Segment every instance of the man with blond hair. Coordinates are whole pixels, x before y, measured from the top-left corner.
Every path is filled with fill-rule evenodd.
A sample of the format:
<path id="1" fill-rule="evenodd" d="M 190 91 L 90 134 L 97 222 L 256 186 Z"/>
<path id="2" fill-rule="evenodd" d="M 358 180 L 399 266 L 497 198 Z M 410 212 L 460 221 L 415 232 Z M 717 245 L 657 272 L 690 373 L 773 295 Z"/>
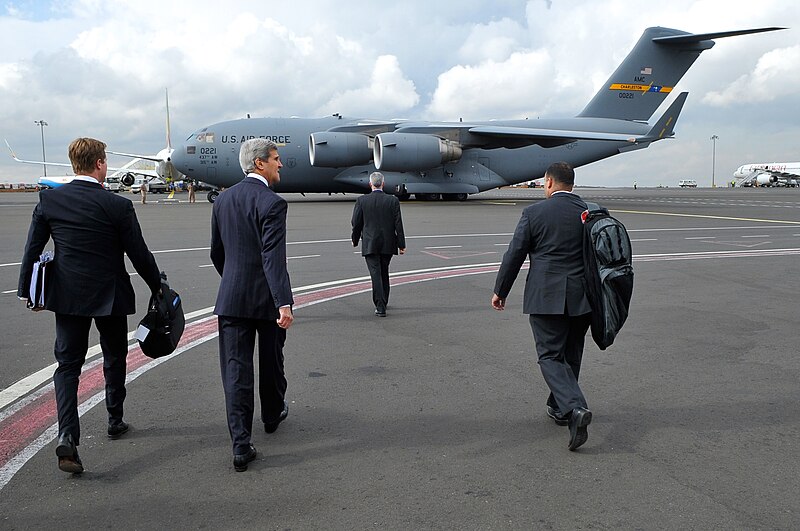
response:
<path id="1" fill-rule="evenodd" d="M 123 256 L 128 256 L 135 269 L 154 294 L 161 286 L 158 267 L 145 242 L 131 201 L 105 190 L 102 185 L 107 173 L 105 143 L 91 138 L 78 138 L 69 145 L 69 156 L 76 177 L 70 182 L 52 190 L 43 190 L 34 211 L 22 260 L 17 294 L 22 299 L 28 298 L 32 269 L 48 241 L 52 238 L 54 246 L 54 259 L 47 267 L 44 308 L 55 313 L 56 340 L 54 352 L 58 365 L 53 378 L 58 412 L 58 443 L 56 449 L 59 469 L 66 472 L 82 473 L 83 466 L 77 450 L 80 440 L 80 427 L 78 415 L 78 388 L 81 369 L 87 354 L 90 328 L 93 320 L 99 334 L 103 356 L 109 439 L 117 439 L 129 430 L 129 426 L 123 419 L 123 405 L 126 395 L 125 383 L 128 346 L 127 316 L 136 312 L 135 295 Z"/>

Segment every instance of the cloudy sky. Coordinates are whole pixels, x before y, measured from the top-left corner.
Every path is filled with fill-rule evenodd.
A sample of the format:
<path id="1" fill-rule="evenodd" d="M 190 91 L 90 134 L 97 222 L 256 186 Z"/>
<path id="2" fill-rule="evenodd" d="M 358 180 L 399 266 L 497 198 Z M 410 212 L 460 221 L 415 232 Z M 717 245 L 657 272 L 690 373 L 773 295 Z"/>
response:
<path id="1" fill-rule="evenodd" d="M 785 31 L 721 39 L 701 56 L 674 91 L 689 91 L 689 97 L 676 127 L 676 138 L 656 143 L 650 148 L 600 161 L 577 170 L 579 183 L 604 186 L 676 185 L 679 178 L 693 178 L 703 187 L 712 184 L 712 135 L 716 135 L 716 184 L 729 180 L 736 167 L 747 162 L 800 161 L 800 5 L 794 0 L 731 2 L 727 0 L 675 0 L 657 3 L 622 0 L 405 0 L 398 2 L 307 0 L 280 3 L 244 0 L 158 0 L 0 0 L 0 133 L 23 159 L 41 158 L 41 129 L 33 121 L 44 119 L 47 160 L 66 162 L 66 146 L 76 136 L 92 136 L 106 141 L 112 150 L 154 154 L 165 146 L 165 88 L 169 90 L 172 140 L 176 144 L 204 125 L 248 115 L 318 117 L 336 112 L 353 117 L 437 120 L 477 120 L 573 116 L 581 110 L 649 26 L 664 26 L 696 33 L 785 25 Z M 17 164 L 4 152 L 0 158 L 0 182 L 36 181 L 42 167 Z"/>

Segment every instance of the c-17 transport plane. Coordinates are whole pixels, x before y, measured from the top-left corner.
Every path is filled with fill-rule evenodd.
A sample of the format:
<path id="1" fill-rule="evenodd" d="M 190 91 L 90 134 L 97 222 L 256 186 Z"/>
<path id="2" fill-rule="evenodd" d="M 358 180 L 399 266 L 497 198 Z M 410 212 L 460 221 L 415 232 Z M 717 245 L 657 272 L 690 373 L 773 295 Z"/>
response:
<path id="1" fill-rule="evenodd" d="M 734 178 L 741 179 L 737 183 L 738 186 L 751 186 L 754 182 L 759 186 L 780 186 L 795 187 L 800 184 L 800 162 L 773 162 L 771 163 L 753 163 L 740 166 L 734 173 Z"/>
<path id="2" fill-rule="evenodd" d="M 367 192 L 369 174 L 377 169 L 385 174 L 386 188 L 405 200 L 413 193 L 419 199 L 465 200 L 470 194 L 542 177 L 548 165 L 555 161 L 566 161 L 577 167 L 621 153 L 649 147 L 650 143 L 674 136 L 673 129 L 688 93 L 680 93 L 653 126 L 646 123 L 701 53 L 715 45 L 712 39 L 784 29 L 773 27 L 699 34 L 661 27 L 647 28 L 636 45 L 587 106 L 575 118 L 473 122 L 423 122 L 348 118 L 338 115 L 315 119 L 291 118 L 248 118 L 217 123 L 198 130 L 172 152 L 170 160 L 176 169 L 187 177 L 220 187 L 232 186 L 244 177 L 238 161 L 240 143 L 255 136 L 276 141 L 283 164 L 281 181 L 274 188 L 280 192 L 320 193 Z M 208 194 L 212 203 L 218 192 Z"/>
<path id="3" fill-rule="evenodd" d="M 108 153 L 156 161 L 156 171 L 127 170 L 128 165 L 119 168 L 124 184 L 131 185 L 134 173 L 163 177 L 185 177 L 221 188 L 230 187 L 244 178 L 237 158 L 241 142 L 258 136 L 276 141 L 284 164 L 281 181 L 274 186 L 279 192 L 320 193 L 368 192 L 368 175 L 377 169 L 386 176 L 386 188 L 405 200 L 413 193 L 419 199 L 465 200 L 469 194 L 541 178 L 552 161 L 567 161 L 576 167 L 649 146 L 653 142 L 674 136 L 674 126 L 688 94 L 680 93 L 653 125 L 647 123 L 702 52 L 715 46 L 712 39 L 786 29 L 771 27 L 699 34 L 661 27 L 647 28 L 633 49 L 583 110 L 574 118 L 475 122 L 432 122 L 346 118 L 338 114 L 323 118 L 273 118 L 241 119 L 217 123 L 192 133 L 184 143 L 172 150 L 169 140 L 169 113 L 167 104 L 167 147 L 154 157 L 109 151 Z M 40 164 L 44 162 L 18 159 L 12 150 L 12 157 L 19 162 Z M 209 192 L 208 199 L 213 202 L 219 191 Z"/>

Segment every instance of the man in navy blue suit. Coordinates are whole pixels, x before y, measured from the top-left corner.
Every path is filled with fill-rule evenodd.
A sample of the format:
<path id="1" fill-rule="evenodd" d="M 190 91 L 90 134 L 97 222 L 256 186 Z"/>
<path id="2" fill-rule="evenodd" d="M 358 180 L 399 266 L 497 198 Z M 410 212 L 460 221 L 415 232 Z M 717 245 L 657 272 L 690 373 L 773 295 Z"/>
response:
<path id="1" fill-rule="evenodd" d="M 214 203 L 211 224 L 211 259 L 221 278 L 214 312 L 218 317 L 220 362 L 229 430 L 233 445 L 235 471 L 245 471 L 258 454 L 251 441 L 254 406 L 254 350 L 256 333 L 258 334 L 260 410 L 265 431 L 271 434 L 288 415 L 288 406 L 285 400 L 286 384 L 283 349 L 287 330 L 293 321 L 293 301 L 286 256 L 286 229 L 287 203 L 269 187 L 280 181 L 281 163 L 276 144 L 261 137 L 243 142 L 240 151 L 240 164 L 246 175 L 244 179 L 221 194 Z"/>
<path id="2" fill-rule="evenodd" d="M 574 171 L 568 163 L 559 162 L 551 165 L 545 173 L 545 195 L 547 200 L 538 202 L 524 209 L 498 273 L 491 303 L 496 310 L 503 310 L 508 295 L 520 269 L 526 258 L 530 256 L 530 269 L 527 276 L 523 304 L 523 313 L 528 314 L 535 341 L 541 372 L 551 392 L 546 403 L 546 413 L 559 425 L 568 425 L 570 433 L 568 448 L 573 451 L 586 442 L 592 415 L 578 383 L 586 333 L 590 325 L 591 309 L 584 290 L 583 236 L 584 230 L 581 215 L 587 207 L 584 201 L 572 191 L 574 184 Z"/>
<path id="3" fill-rule="evenodd" d="M 389 276 L 389 265 L 393 255 L 404 254 L 406 245 L 399 201 L 396 196 L 384 193 L 384 175 L 379 172 L 373 172 L 370 176 L 371 193 L 359 197 L 355 204 L 351 222 L 352 228 L 351 239 L 355 248 L 362 239 L 362 251 L 371 277 L 373 301 L 375 306 L 375 315 L 385 318 L 390 289 Z"/>
<path id="4" fill-rule="evenodd" d="M 52 238 L 55 249 L 54 261 L 46 268 L 45 309 L 55 312 L 56 338 L 54 352 L 58 365 L 53 378 L 58 412 L 59 438 L 56 450 L 59 468 L 65 472 L 80 473 L 84 470 L 77 449 L 80 439 L 77 395 L 81 368 L 87 355 L 89 332 L 93 320 L 99 333 L 102 352 L 108 416 L 108 437 L 115 440 L 128 431 L 129 425 L 123 421 L 123 403 L 125 399 L 126 358 L 128 353 L 127 316 L 135 312 L 135 295 L 124 260 L 126 253 L 136 270 L 154 294 L 161 286 L 158 267 L 145 242 L 131 201 L 105 190 L 102 185 L 107 173 L 105 143 L 91 138 L 78 138 L 69 145 L 69 157 L 76 176 L 71 182 L 52 190 L 43 190 L 34 211 L 20 270 L 18 297 L 28 296 L 32 269 L 48 240 Z"/>

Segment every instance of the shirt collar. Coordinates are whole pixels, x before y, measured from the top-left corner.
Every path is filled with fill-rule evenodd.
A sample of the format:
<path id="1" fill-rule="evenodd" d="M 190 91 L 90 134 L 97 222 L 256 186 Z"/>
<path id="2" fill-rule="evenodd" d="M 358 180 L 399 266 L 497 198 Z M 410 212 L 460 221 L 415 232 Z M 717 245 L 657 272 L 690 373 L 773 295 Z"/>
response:
<path id="1" fill-rule="evenodd" d="M 564 190 L 558 190 L 553 192 L 552 192 L 551 196 L 554 195 L 561 193 L 573 194 L 575 193 L 570 191 Z"/>
<path id="2" fill-rule="evenodd" d="M 270 186 L 267 180 L 262 176 L 256 173 L 252 172 L 247 174 L 247 177 L 252 177 L 263 183 L 264 185 L 268 187 Z"/>
<path id="3" fill-rule="evenodd" d="M 73 180 L 74 181 L 79 180 L 77 181 L 82 181 L 89 182 L 95 184 L 101 184 L 98 180 L 92 177 L 84 175 L 76 175 Z"/>

